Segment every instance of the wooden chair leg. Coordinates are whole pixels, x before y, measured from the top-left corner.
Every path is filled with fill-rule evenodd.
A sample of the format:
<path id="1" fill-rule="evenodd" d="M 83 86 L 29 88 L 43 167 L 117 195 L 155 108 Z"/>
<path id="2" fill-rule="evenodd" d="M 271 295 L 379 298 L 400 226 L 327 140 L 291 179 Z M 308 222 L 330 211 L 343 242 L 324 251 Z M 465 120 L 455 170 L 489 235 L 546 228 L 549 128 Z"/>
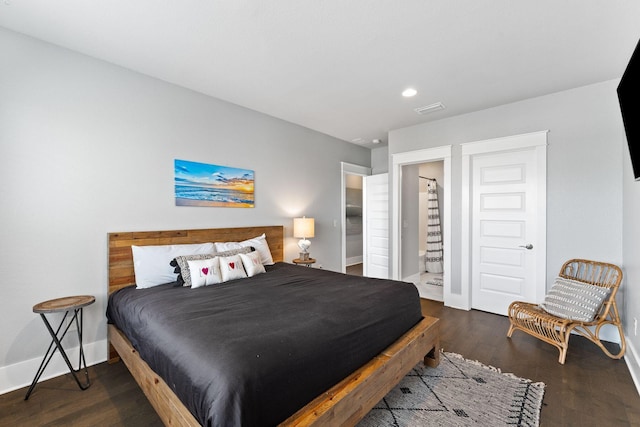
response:
<path id="1" fill-rule="evenodd" d="M 559 362 L 560 364 L 564 365 L 566 359 L 567 351 L 567 347 L 564 347 L 560 349 Z"/>
<path id="2" fill-rule="evenodd" d="M 514 330 L 514 325 L 512 324 L 511 323 L 508 331 L 507 334 L 508 339 L 509 337 L 510 339 Z"/>
<path id="3" fill-rule="evenodd" d="M 626 343 L 623 329 L 621 323 L 613 325 L 617 327 L 620 338 L 620 351 L 615 355 L 610 352 L 604 345 L 600 339 L 599 334 L 600 328 L 605 324 L 600 324 L 596 329 L 595 338 L 596 336 L 597 341 L 594 341 L 601 349 L 607 356 L 613 359 L 619 359 L 623 357 L 625 353 L 626 349 Z"/>

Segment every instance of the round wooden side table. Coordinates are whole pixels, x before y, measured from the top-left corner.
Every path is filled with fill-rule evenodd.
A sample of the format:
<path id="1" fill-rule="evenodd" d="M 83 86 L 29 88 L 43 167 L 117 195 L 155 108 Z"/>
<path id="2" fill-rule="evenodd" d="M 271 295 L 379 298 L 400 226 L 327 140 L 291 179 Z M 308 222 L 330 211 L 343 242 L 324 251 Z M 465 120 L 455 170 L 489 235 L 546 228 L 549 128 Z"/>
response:
<path id="1" fill-rule="evenodd" d="M 66 363 L 71 373 L 81 390 L 87 389 L 90 385 L 90 381 L 82 344 L 83 316 L 83 308 L 95 302 L 95 296 L 83 295 L 81 296 L 72 296 L 49 300 L 37 304 L 33 306 L 33 312 L 40 314 L 43 321 L 52 338 L 52 342 L 50 343 L 31 385 L 25 397 L 26 401 L 29 397 L 57 349 Z M 61 343 L 61 341 L 74 323 L 77 331 L 79 346 L 79 354 L 78 369 L 74 369 Z M 55 332 L 44 314 L 49 313 L 61 313 L 65 313 Z M 79 380 L 77 373 L 84 369 L 85 380 L 84 383 Z M 66 319 L 71 312 L 73 312 L 72 317 L 64 328 Z"/>
<path id="2" fill-rule="evenodd" d="M 297 265 L 304 265 L 308 267 L 310 267 L 317 261 L 313 258 L 310 258 L 305 260 L 299 259 L 301 258 L 297 258 L 292 260 L 292 262 Z"/>

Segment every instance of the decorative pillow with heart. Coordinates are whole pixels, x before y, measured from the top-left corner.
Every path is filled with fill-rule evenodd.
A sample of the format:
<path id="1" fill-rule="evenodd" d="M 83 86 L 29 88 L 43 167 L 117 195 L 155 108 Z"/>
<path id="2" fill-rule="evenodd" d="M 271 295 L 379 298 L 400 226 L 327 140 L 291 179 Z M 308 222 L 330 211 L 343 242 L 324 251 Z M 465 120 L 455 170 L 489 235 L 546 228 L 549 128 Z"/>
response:
<path id="1" fill-rule="evenodd" d="M 247 277 L 246 273 L 244 269 L 240 255 L 232 255 L 234 256 L 223 257 L 219 257 L 221 276 L 223 282 L 236 279 L 245 278 Z"/>
<path id="2" fill-rule="evenodd" d="M 264 266 L 261 262 L 261 257 L 258 251 L 245 254 L 239 254 L 248 277 L 252 277 L 258 274 L 267 272 L 266 271 Z"/>
<path id="3" fill-rule="evenodd" d="M 221 252 L 197 255 L 179 256 L 171 261 L 170 265 L 175 268 L 174 273 L 178 274 L 176 281 L 176 286 L 191 286 L 190 274 L 187 261 L 209 259 L 219 256 L 226 256 L 235 255 L 241 253 L 246 253 L 256 250 L 252 247 L 242 247 L 242 248 Z"/>
<path id="4" fill-rule="evenodd" d="M 191 289 L 221 283 L 222 281 L 220 270 L 219 257 L 201 260 L 195 260 L 187 261 L 190 273 Z"/>

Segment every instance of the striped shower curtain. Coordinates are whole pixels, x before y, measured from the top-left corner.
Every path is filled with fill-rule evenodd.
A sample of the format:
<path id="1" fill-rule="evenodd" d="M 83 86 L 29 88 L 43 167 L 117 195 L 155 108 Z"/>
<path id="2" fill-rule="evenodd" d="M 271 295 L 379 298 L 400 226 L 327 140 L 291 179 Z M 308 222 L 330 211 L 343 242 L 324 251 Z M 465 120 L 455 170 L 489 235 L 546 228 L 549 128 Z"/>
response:
<path id="1" fill-rule="evenodd" d="M 440 218 L 438 202 L 437 183 L 435 179 L 428 180 L 428 189 L 427 212 L 428 216 L 427 229 L 426 254 L 426 271 L 432 273 L 443 273 L 443 260 L 442 237 L 440 222 Z"/>

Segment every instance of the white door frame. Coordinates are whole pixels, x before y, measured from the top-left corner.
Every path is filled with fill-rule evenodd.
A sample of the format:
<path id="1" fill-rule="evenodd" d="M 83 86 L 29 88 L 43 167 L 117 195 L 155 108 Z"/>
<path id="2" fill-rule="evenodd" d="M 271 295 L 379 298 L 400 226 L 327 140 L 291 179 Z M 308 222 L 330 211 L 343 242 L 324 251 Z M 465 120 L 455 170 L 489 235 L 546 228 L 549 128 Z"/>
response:
<path id="1" fill-rule="evenodd" d="M 461 295 L 455 295 L 456 302 L 454 306 L 469 310 L 471 309 L 471 208 L 471 161 L 473 155 L 530 148 L 534 148 L 537 159 L 538 193 L 537 216 L 538 226 L 537 247 L 543 248 L 546 254 L 546 174 L 547 166 L 546 151 L 548 130 L 530 133 L 461 144 L 462 148 L 462 206 L 461 251 Z M 541 262 L 537 263 L 537 277 L 546 279 L 546 255 Z M 545 295 L 537 295 L 537 303 Z"/>
<path id="2" fill-rule="evenodd" d="M 345 162 L 341 162 L 341 203 L 340 201 L 341 210 L 341 272 L 346 274 L 346 214 L 345 216 L 346 208 L 346 174 L 353 175 L 367 176 L 371 175 L 371 168 Z M 363 257 L 363 263 L 365 262 L 364 255 Z M 363 198 L 364 196 L 364 190 L 363 192 Z"/>
<path id="3" fill-rule="evenodd" d="M 442 230 L 443 236 L 443 277 L 444 299 L 445 305 L 449 305 L 447 300 L 451 287 L 451 165 L 451 157 L 452 145 L 438 147 L 407 152 L 392 154 L 391 213 L 390 219 L 391 263 L 391 278 L 401 281 L 400 268 L 402 256 L 400 243 L 402 230 L 401 209 L 402 177 L 402 166 L 424 163 L 434 161 L 443 161 L 443 169 L 444 181 L 443 186 L 444 204 L 442 202 L 444 222 Z"/>

